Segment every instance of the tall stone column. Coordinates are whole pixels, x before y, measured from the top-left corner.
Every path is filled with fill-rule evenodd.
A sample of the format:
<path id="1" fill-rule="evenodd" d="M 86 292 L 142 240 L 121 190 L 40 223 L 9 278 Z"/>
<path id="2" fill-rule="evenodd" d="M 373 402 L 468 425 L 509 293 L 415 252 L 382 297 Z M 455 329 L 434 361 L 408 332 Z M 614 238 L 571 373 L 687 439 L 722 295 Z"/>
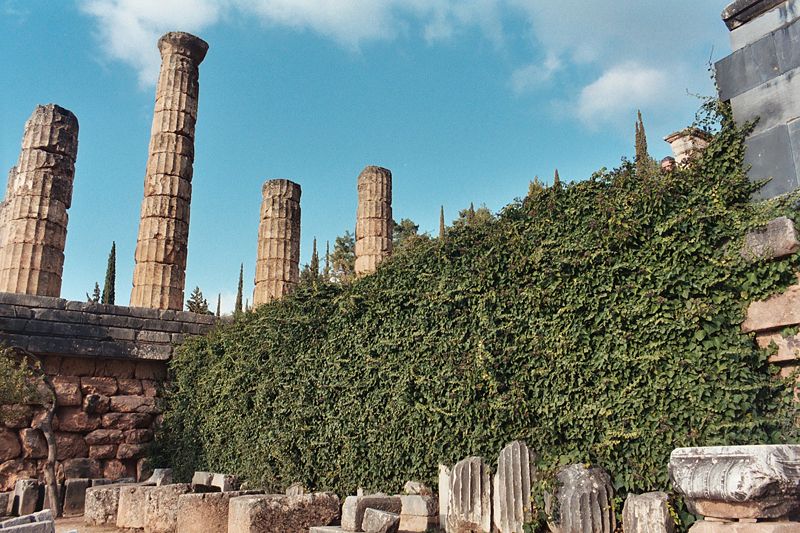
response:
<path id="1" fill-rule="evenodd" d="M 206 54 L 209 45 L 200 38 L 181 32 L 170 32 L 161 37 L 158 44 L 162 59 L 161 69 L 156 92 L 156 98 L 144 187 L 144 195 L 135 258 L 135 265 L 130 306 L 180 310 L 183 306 L 194 152 L 195 123 L 197 119 L 199 66 Z"/>
<path id="2" fill-rule="evenodd" d="M 53 104 L 37 107 L 25 126 L 20 156 L 16 166 L 10 170 L 5 200 L 0 210 L 0 291 L 56 297 L 60 296 L 68 218 L 67 211 L 71 204 L 75 163 L 78 145 L 78 120 L 72 112 Z"/>
<path id="3" fill-rule="evenodd" d="M 254 307 L 282 297 L 290 292 L 297 284 L 299 280 L 300 236 L 301 229 L 300 185 L 285 179 L 266 180 L 262 188 L 262 200 L 259 230 L 254 293 L 253 297 Z"/>
<path id="4" fill-rule="evenodd" d="M 375 166 L 366 166 L 358 178 L 358 201 L 355 239 L 355 275 L 368 274 L 375 271 L 379 263 L 392 254 L 392 236 L 393 224 L 391 203 L 392 199 L 392 175 L 390 170 Z"/>

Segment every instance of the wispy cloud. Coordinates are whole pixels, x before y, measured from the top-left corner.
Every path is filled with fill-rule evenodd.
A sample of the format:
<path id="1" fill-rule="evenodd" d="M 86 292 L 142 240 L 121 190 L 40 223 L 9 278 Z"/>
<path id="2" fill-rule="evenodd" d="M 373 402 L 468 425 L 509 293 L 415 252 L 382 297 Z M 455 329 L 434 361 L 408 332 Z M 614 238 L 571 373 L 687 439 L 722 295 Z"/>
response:
<path id="1" fill-rule="evenodd" d="M 532 63 L 514 70 L 511 75 L 510 83 L 513 91 L 517 94 L 521 94 L 539 87 L 543 84 L 551 80 L 555 74 L 564 66 L 561 61 L 555 54 L 551 53 L 542 63 Z"/>

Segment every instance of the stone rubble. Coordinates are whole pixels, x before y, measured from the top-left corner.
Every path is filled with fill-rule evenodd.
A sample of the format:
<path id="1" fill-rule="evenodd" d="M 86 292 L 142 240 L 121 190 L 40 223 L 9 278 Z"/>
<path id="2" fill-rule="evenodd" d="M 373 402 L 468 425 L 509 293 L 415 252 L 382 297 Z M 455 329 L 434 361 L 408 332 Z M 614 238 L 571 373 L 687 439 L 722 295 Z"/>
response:
<path id="1" fill-rule="evenodd" d="M 623 507 L 623 532 L 628 533 L 675 533 L 675 523 L 669 509 L 669 496 L 663 492 L 650 492 L 640 495 L 628 494 Z"/>
<path id="2" fill-rule="evenodd" d="M 362 528 L 365 533 L 398 533 L 400 525 L 400 515 L 371 508 L 366 508 L 362 524 Z"/>
<path id="3" fill-rule="evenodd" d="M 574 464 L 561 469 L 557 475 L 557 486 L 553 499 L 557 510 L 554 517 L 554 523 L 548 524 L 553 533 L 611 533 L 617 528 L 613 505 L 614 492 L 609 475 L 601 468 L 588 468 L 582 464 Z"/>
<path id="4" fill-rule="evenodd" d="M 362 524 L 366 509 L 372 509 L 394 513 L 399 515 L 402 510 L 402 499 L 398 496 L 374 495 L 368 495 L 366 496 L 348 496 L 345 500 L 342 507 L 341 526 L 345 531 L 358 532 L 363 531 Z"/>

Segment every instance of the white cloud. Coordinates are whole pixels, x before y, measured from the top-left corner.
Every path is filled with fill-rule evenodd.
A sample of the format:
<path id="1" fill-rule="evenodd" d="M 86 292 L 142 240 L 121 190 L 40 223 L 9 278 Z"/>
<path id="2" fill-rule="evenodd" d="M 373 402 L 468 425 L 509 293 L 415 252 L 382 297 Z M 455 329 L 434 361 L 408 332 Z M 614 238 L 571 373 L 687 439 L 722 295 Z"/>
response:
<path id="1" fill-rule="evenodd" d="M 534 63 L 518 68 L 512 73 L 510 82 L 512 89 L 517 95 L 534 89 L 551 80 L 556 72 L 560 70 L 563 66 L 561 60 L 553 54 L 550 54 L 543 63 Z"/>
<path id="2" fill-rule="evenodd" d="M 593 128 L 601 122 L 611 121 L 621 116 L 631 117 L 637 108 L 657 105 L 664 102 L 668 96 L 671 88 L 668 74 L 664 71 L 650 67 L 646 67 L 632 62 L 613 66 L 603 73 L 599 78 L 582 89 L 577 101 L 577 115 L 584 124 Z"/>

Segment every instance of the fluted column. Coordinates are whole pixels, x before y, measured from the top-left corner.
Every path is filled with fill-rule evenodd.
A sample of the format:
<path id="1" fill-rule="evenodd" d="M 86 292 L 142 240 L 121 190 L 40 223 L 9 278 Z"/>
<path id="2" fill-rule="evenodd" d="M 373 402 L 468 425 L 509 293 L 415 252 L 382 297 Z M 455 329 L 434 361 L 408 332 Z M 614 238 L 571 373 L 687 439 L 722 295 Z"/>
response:
<path id="1" fill-rule="evenodd" d="M 206 54 L 209 45 L 198 37 L 182 32 L 170 32 L 161 37 L 158 44 L 162 59 L 161 69 L 156 92 L 156 98 L 144 187 L 144 193 L 136 251 L 130 306 L 180 310 L 183 306 L 194 152 L 195 123 L 197 119 L 199 66 Z"/>
<path id="2" fill-rule="evenodd" d="M 25 126 L 20 156 L 17 165 L 10 171 L 5 199 L 0 212 L 0 292 L 11 292 L 56 297 L 60 296 L 68 218 L 67 211 L 71 204 L 75 164 L 78 144 L 78 121 L 73 113 L 57 105 L 49 104 L 37 107 Z"/>
<path id="3" fill-rule="evenodd" d="M 300 206 L 301 186 L 284 178 L 266 181 L 262 188 L 262 201 L 259 230 L 254 294 L 253 299 L 255 307 L 272 300 L 279 299 L 290 292 L 299 282 L 299 269 L 301 218 L 301 210 Z"/>
<path id="4" fill-rule="evenodd" d="M 392 253 L 392 236 L 393 224 L 391 203 L 392 199 L 392 173 L 387 169 L 375 166 L 366 166 L 358 178 L 358 201 L 355 239 L 355 275 L 368 274 L 375 271 L 378 265 Z"/>

